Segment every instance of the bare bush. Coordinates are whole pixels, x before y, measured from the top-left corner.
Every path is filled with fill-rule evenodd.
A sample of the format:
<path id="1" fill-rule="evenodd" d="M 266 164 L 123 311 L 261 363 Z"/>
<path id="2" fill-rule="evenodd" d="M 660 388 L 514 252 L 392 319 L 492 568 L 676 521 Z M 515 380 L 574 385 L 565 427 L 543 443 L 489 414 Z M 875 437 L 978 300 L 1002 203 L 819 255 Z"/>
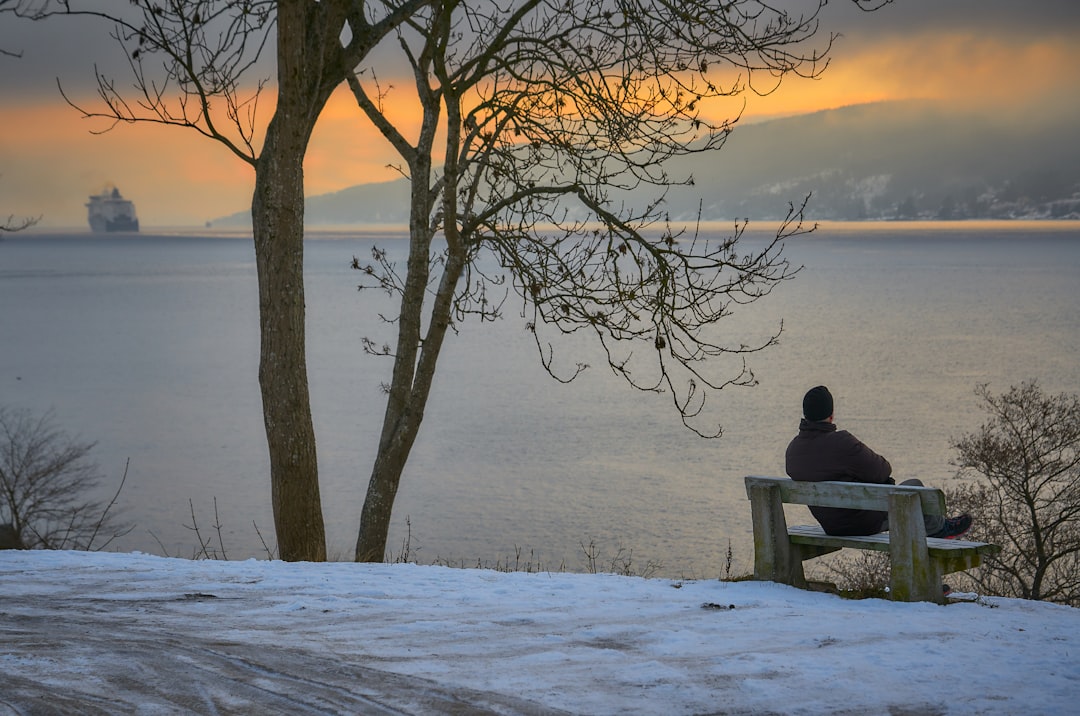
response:
<path id="1" fill-rule="evenodd" d="M 1012 387 L 1004 395 L 993 395 L 986 384 L 975 389 L 990 419 L 977 431 L 956 439 L 958 475 L 967 479 L 961 487 L 947 491 L 949 503 L 972 514 L 974 522 L 970 538 L 1001 545 L 1001 553 L 984 559 L 983 566 L 968 575 L 978 591 L 1003 596 L 1052 601 L 1080 607 L 1080 398 L 1075 394 L 1046 395 L 1034 380 Z"/>
<path id="2" fill-rule="evenodd" d="M 846 550 L 838 557 L 823 565 L 829 577 L 835 580 L 837 590 L 846 596 L 857 598 L 883 597 L 887 595 L 891 572 L 890 554 L 886 552 L 856 551 Z"/>
<path id="3" fill-rule="evenodd" d="M 55 426 L 51 412 L 36 418 L 28 411 L 0 407 L 0 524 L 9 524 L 21 544 L 27 549 L 56 549 L 101 550 L 133 528 L 118 521 L 113 510 L 127 474 L 126 466 L 119 488 L 109 501 L 99 501 L 92 498 L 102 480 L 98 467 L 88 457 L 95 444 L 79 442 L 69 437 Z"/>
<path id="4" fill-rule="evenodd" d="M 590 540 L 587 546 L 583 541 L 579 543 L 583 552 L 586 563 L 585 569 L 589 574 L 607 573 L 625 576 L 634 576 L 648 578 L 655 576 L 664 566 L 661 562 L 650 560 L 643 565 L 634 561 L 633 550 L 618 545 L 614 554 L 607 560 L 602 557 L 601 550 L 594 540 Z"/>

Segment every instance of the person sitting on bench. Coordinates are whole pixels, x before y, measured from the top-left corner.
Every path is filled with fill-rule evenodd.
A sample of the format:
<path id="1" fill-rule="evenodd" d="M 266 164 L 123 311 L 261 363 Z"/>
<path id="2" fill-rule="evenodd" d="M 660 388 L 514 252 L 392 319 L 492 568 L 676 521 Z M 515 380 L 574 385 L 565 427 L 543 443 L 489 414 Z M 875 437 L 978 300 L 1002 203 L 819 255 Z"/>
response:
<path id="1" fill-rule="evenodd" d="M 808 391 L 803 400 L 803 414 L 798 433 L 786 449 L 786 472 L 794 481 L 835 481 L 895 484 L 890 463 L 847 431 L 838 430 L 834 422 L 834 399 L 826 386 L 817 386 Z M 888 512 L 810 506 L 811 512 L 826 533 L 835 536 L 862 536 L 888 531 Z M 965 514 L 949 518 L 937 515 L 924 515 L 926 536 L 951 539 L 962 536 L 970 529 L 972 518 Z M 910 486 L 924 486 L 920 480 L 910 479 L 900 484 Z"/>

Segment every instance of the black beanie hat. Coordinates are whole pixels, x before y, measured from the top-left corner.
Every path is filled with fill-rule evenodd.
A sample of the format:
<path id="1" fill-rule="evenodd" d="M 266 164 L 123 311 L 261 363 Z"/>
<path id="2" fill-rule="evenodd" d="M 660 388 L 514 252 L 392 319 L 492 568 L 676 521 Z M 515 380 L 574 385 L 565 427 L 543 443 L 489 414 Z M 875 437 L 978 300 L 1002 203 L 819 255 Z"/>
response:
<path id="1" fill-rule="evenodd" d="M 804 397 L 803 402 L 803 414 L 806 419 L 812 421 L 823 421 L 833 415 L 834 404 L 832 395 L 825 386 L 817 386 L 808 391 Z"/>

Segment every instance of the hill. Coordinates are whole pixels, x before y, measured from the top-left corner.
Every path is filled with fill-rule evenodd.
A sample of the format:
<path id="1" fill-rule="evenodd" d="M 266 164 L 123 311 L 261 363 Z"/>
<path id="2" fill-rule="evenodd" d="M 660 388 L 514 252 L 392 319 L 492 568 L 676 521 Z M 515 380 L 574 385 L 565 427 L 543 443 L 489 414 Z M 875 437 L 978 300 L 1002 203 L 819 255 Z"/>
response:
<path id="1" fill-rule="evenodd" d="M 951 113 L 932 103 L 910 102 L 854 106 L 737 128 L 718 157 L 703 163 L 699 158 L 681 162 L 683 171 L 694 176 L 706 218 L 781 218 L 788 202 L 798 202 L 812 193 L 808 214 L 813 219 L 856 220 L 905 219 L 944 219 L 1080 218 L 1080 145 L 1073 141 L 1074 127 L 1063 121 L 1030 122 L 1021 130 L 1002 117 Z M 681 191 L 671 197 L 671 214 L 684 218 L 695 216 L 698 204 L 693 192 Z"/>
<path id="2" fill-rule="evenodd" d="M 693 177 L 694 185 L 671 188 L 665 206 L 673 220 L 690 220 L 697 216 L 699 205 L 704 220 L 781 219 L 789 205 L 812 195 L 807 217 L 816 220 L 963 219 L 1080 219 L 1080 143 L 1075 142 L 1075 122 L 1032 116 L 1020 126 L 998 115 L 950 112 L 931 102 L 891 102 L 848 107 L 737 127 L 720 153 L 682 157 L 667 164 L 670 177 Z M 408 183 L 403 180 L 354 186 L 335 193 L 309 197 L 307 204 L 308 225 L 403 224 L 407 222 Z M 247 211 L 214 221 L 219 227 L 250 224 Z M 652 192 L 637 191 L 624 197 L 642 204 Z"/>

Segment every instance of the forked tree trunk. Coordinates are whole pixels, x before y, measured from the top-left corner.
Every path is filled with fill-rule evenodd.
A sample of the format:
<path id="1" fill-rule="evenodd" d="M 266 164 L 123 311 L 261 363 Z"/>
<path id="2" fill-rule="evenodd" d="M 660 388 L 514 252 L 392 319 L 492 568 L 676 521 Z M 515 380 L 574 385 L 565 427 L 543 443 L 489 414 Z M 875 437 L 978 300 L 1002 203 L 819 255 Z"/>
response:
<path id="1" fill-rule="evenodd" d="M 362 511 L 354 559 L 359 562 L 376 562 L 384 559 L 393 508 L 401 477 L 422 422 L 441 350 L 449 326 L 456 292 L 467 262 L 467 254 L 457 228 L 458 218 L 456 204 L 457 180 L 456 150 L 460 145 L 460 97 L 445 96 L 448 113 L 444 176 L 453 178 L 443 183 L 440 207 L 444 210 L 444 235 L 447 241 L 447 253 L 438 287 L 431 302 L 426 334 L 422 327 L 429 287 L 431 242 L 434 233 L 430 221 L 433 206 L 440 197 L 431 187 L 432 154 L 440 112 L 440 101 L 437 95 L 421 93 L 423 120 L 415 151 L 408 152 L 411 179 L 410 214 L 410 250 L 398 324 L 398 337 L 392 377 L 378 450 Z"/>

